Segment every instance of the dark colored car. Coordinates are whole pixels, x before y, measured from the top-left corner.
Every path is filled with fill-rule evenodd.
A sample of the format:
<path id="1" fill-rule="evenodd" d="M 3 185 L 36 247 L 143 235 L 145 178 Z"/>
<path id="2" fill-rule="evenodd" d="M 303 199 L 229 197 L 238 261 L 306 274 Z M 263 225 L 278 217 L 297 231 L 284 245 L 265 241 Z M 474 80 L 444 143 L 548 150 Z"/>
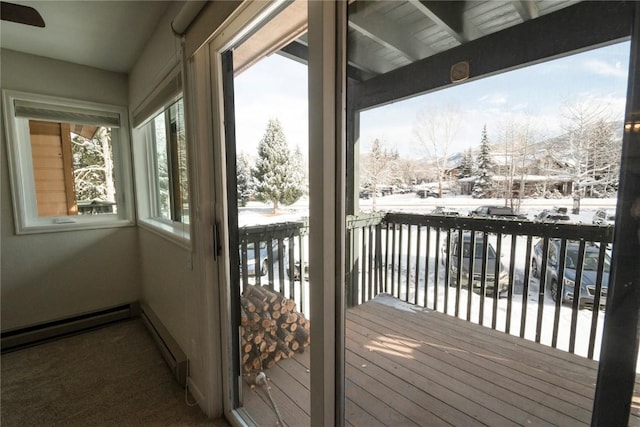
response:
<path id="1" fill-rule="evenodd" d="M 480 290 L 481 286 L 482 272 L 482 263 L 485 258 L 484 253 L 484 237 L 482 233 L 477 233 L 475 240 L 475 247 L 473 267 L 473 290 Z M 491 243 L 487 243 L 487 248 L 485 282 L 485 289 L 487 294 L 494 294 L 495 284 L 495 275 L 496 253 Z M 469 282 L 469 275 L 471 240 L 471 233 L 469 232 L 463 234 L 461 283 L 461 287 L 467 287 Z M 449 275 L 450 277 L 449 286 L 456 286 L 458 263 L 458 234 L 453 234 L 451 238 L 450 268 Z M 508 274 L 507 269 L 501 261 L 498 277 L 498 296 L 506 292 L 508 288 Z M 442 262 L 444 263 L 447 251 L 445 246 L 443 250 Z"/>
<path id="2" fill-rule="evenodd" d="M 564 213 L 560 211 L 554 210 L 549 210 L 545 209 L 536 215 L 535 219 L 548 222 L 567 222 L 572 219 L 566 214 L 566 209 Z"/>
<path id="3" fill-rule="evenodd" d="M 470 212 L 468 216 L 481 217 L 489 217 L 512 218 L 520 218 L 520 216 L 514 212 L 513 208 L 506 206 L 501 206 L 485 205 L 477 208 Z"/>
<path id="4" fill-rule="evenodd" d="M 421 198 L 439 198 L 439 193 L 433 190 L 427 188 L 423 188 L 416 191 L 417 196 Z"/>
<path id="5" fill-rule="evenodd" d="M 567 303 L 573 301 L 579 250 L 579 243 L 572 241 L 567 242 L 567 247 L 564 270 L 562 276 L 559 271 L 559 256 L 561 240 L 552 238 L 549 242 L 546 283 L 555 302 L 560 295 L 560 280 L 562 280 L 562 302 Z M 599 267 L 598 260 L 600 250 L 598 246 L 586 244 L 585 250 L 579 296 L 580 307 L 587 306 L 593 306 L 596 287 L 596 280 Z M 540 278 L 542 261 L 543 240 L 539 240 L 535 245 L 531 263 L 531 269 L 533 277 Z M 604 261 L 600 305 L 605 306 L 608 288 L 610 267 L 610 256 L 606 252 Z"/>

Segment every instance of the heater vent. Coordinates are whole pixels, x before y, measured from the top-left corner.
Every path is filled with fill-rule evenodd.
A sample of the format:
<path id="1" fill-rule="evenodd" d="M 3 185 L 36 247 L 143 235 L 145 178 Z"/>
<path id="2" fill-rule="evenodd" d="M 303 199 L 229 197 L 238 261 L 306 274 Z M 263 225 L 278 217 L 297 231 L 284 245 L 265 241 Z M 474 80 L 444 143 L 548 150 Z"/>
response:
<path id="1" fill-rule="evenodd" d="M 1 333 L 1 349 L 2 353 L 16 350 L 51 340 L 75 334 L 106 325 L 118 321 L 127 319 L 138 316 L 139 312 L 139 306 L 137 302 L 109 308 L 98 311 L 85 313 L 75 316 L 35 325 L 7 331 Z"/>
<path id="2" fill-rule="evenodd" d="M 142 303 L 140 316 L 146 326 L 154 339 L 163 357 L 180 385 L 185 387 L 188 373 L 188 360 L 186 355 L 179 346 L 155 314 L 148 305 Z"/>

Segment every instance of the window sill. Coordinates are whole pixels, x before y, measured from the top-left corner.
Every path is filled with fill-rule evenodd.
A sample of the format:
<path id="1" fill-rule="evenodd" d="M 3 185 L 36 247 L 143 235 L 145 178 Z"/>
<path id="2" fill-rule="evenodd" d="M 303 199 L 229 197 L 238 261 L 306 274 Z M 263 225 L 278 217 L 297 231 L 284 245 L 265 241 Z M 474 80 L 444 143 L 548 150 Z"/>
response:
<path id="1" fill-rule="evenodd" d="M 76 231 L 112 228 L 130 227 L 135 225 L 133 221 L 126 219 L 99 218 L 88 220 L 79 220 L 74 217 L 58 217 L 35 221 L 26 225 L 22 224 L 16 228 L 16 234 L 21 235 Z"/>
<path id="2" fill-rule="evenodd" d="M 181 223 L 151 218 L 147 218 L 145 219 L 139 219 L 139 225 L 140 227 L 153 233 L 187 250 L 191 250 L 190 229 L 190 225 Z"/>

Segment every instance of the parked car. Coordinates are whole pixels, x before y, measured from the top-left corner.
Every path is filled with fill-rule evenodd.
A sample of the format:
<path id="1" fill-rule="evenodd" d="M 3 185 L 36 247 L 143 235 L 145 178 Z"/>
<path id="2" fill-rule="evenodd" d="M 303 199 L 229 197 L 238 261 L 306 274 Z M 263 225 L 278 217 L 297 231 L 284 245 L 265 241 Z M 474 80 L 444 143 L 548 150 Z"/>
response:
<path id="1" fill-rule="evenodd" d="M 417 189 L 416 193 L 418 197 L 423 198 L 431 198 L 431 197 L 435 198 L 439 198 L 439 193 L 431 189 L 426 188 L 422 188 L 418 190 Z"/>
<path id="2" fill-rule="evenodd" d="M 567 208 L 554 208 L 552 209 L 545 209 L 535 216 L 535 219 L 548 222 L 567 222 L 572 219 L 567 215 Z"/>
<path id="3" fill-rule="evenodd" d="M 560 297 L 560 285 L 562 279 L 563 287 L 561 302 L 566 303 L 573 301 L 576 276 L 576 271 L 578 264 L 579 243 L 574 241 L 567 241 L 564 271 L 562 276 L 559 271 L 559 255 L 561 243 L 560 239 L 550 239 L 547 266 L 546 284 L 549 288 L 554 302 Z M 599 267 L 598 262 L 600 248 L 596 245 L 586 244 L 582 270 L 582 279 L 580 285 L 579 301 L 580 307 L 593 306 L 596 286 L 596 280 Z M 539 278 L 541 274 L 543 243 L 542 239 L 535 244 L 531 262 L 531 269 L 533 277 Z M 608 288 L 610 267 L 610 255 L 606 253 L 603 268 L 602 288 L 601 292 L 600 305 L 605 306 Z"/>
<path id="4" fill-rule="evenodd" d="M 598 209 L 593 216 L 592 223 L 596 225 L 615 225 L 615 214 L 610 212 L 605 209 Z"/>
<path id="5" fill-rule="evenodd" d="M 298 282 L 301 278 L 301 267 L 302 263 L 298 260 L 294 262 L 293 272 L 289 266 L 288 262 L 286 262 L 286 272 L 288 278 L 292 278 Z M 308 262 L 304 261 L 304 270 L 303 274 L 304 276 L 304 280 L 309 281 L 309 267 Z"/>
<path id="6" fill-rule="evenodd" d="M 369 199 L 373 196 L 373 192 L 369 190 L 361 190 L 359 194 L 359 198 L 364 200 Z"/>
<path id="7" fill-rule="evenodd" d="M 482 264 L 485 258 L 484 253 L 484 235 L 481 233 L 476 233 L 474 258 L 473 265 L 473 290 L 480 290 L 481 286 L 482 272 Z M 488 241 L 487 248 L 485 282 L 485 289 L 487 294 L 495 294 L 495 277 L 496 253 L 492 244 Z M 462 258 L 461 287 L 467 287 L 469 282 L 469 275 L 471 240 L 471 233 L 467 232 L 463 234 Z M 451 238 L 451 245 L 449 279 L 449 286 L 456 286 L 458 266 L 458 234 L 453 234 Z M 500 261 L 500 270 L 498 276 L 498 297 L 506 292 L 508 288 L 508 271 L 505 265 Z M 442 251 L 442 259 L 443 264 L 447 254 L 446 243 Z"/>
<path id="8" fill-rule="evenodd" d="M 441 206 L 436 206 L 429 214 L 436 215 L 455 216 L 459 216 L 459 212 L 456 211 L 452 209 Z"/>
<path id="9" fill-rule="evenodd" d="M 512 218 L 523 218 L 523 217 L 515 213 L 511 207 L 505 206 L 484 205 L 478 207 L 469 213 L 469 216 L 480 217 L 489 217 Z"/>
<path id="10" fill-rule="evenodd" d="M 247 243 L 247 274 L 250 276 L 254 276 L 258 275 L 265 276 L 268 272 L 269 260 L 269 256 L 267 242 L 261 241 L 259 244 L 259 259 L 255 258 L 254 242 Z M 273 260 L 279 260 L 278 241 L 273 239 L 270 243 L 272 248 Z M 242 246 L 240 246 L 240 270 L 242 276 Z M 257 268 L 258 262 L 259 262 L 261 267 Z"/>

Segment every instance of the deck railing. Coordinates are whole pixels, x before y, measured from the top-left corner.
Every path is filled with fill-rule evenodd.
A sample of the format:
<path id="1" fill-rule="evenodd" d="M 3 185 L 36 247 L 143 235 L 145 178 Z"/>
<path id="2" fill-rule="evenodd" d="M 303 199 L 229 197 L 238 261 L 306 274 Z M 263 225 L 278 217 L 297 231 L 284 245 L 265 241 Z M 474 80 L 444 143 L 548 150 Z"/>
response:
<path id="1" fill-rule="evenodd" d="M 303 221 L 239 227 L 240 280 L 241 293 L 247 284 L 265 285 L 272 290 L 279 292 L 287 297 L 295 300 L 297 305 L 302 312 L 308 315 L 307 284 L 299 278 L 308 277 L 308 223 Z"/>
<path id="2" fill-rule="evenodd" d="M 608 254 L 613 235 L 612 227 L 510 220 L 399 213 L 380 213 L 347 218 L 347 276 L 345 291 L 347 305 L 352 306 L 364 303 L 382 292 L 391 294 L 402 300 L 528 339 L 592 358 L 598 349 L 604 316 L 608 277 L 607 267 Z M 307 251 L 308 223 L 302 222 L 249 227 L 240 229 L 240 246 L 243 286 L 251 282 L 264 284 L 294 299 L 303 311 L 308 311 L 308 291 L 305 270 L 308 266 Z M 268 258 L 266 271 L 251 278 L 247 266 L 248 250 L 251 246 L 258 265 Z M 582 289 L 581 283 L 589 281 L 587 293 L 571 292 L 570 282 L 575 290 Z M 570 300 L 562 304 L 562 298 L 552 299 L 550 290 L 555 282 L 556 294 Z"/>

